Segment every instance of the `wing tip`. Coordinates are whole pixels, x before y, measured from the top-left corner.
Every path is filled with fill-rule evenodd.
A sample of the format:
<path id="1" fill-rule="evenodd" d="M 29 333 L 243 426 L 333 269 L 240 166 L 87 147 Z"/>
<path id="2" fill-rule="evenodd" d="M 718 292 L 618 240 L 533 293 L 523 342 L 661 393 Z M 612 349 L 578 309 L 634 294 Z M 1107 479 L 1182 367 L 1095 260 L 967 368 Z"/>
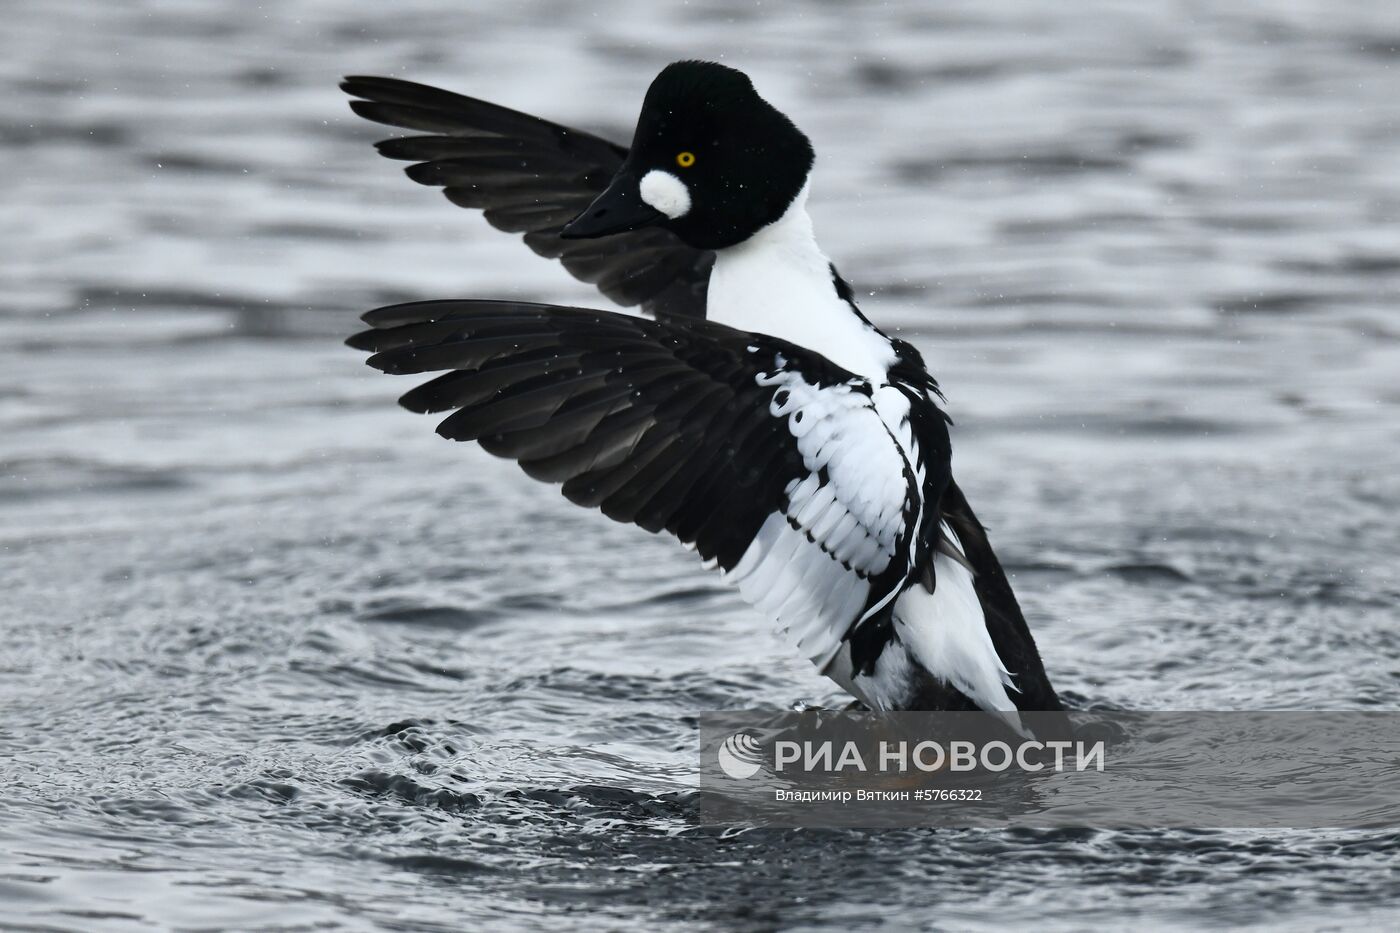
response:
<path id="1" fill-rule="evenodd" d="M 404 169 L 405 175 L 413 181 L 421 185 L 436 187 L 444 186 L 441 167 L 432 162 L 419 162 Z M 386 152 L 384 147 L 375 144 L 380 153 L 388 158 L 397 158 L 397 156 L 391 155 Z M 386 140 L 385 143 L 392 143 L 398 140 Z"/>
<path id="2" fill-rule="evenodd" d="M 383 100 L 383 91 L 390 91 L 396 86 L 407 83 L 394 78 L 370 75 L 344 75 L 337 85 L 341 91 L 356 98 L 360 98 L 367 102 Z"/>
<path id="3" fill-rule="evenodd" d="M 349 347 L 356 350 L 368 352 L 374 352 L 376 345 L 376 338 L 379 332 L 375 330 L 365 330 L 352 335 L 345 340 L 344 344 Z"/>
<path id="4" fill-rule="evenodd" d="M 410 151 L 413 147 L 413 141 L 424 137 L 393 137 L 378 141 L 373 144 L 377 152 L 382 156 L 389 159 L 418 161 L 421 157 Z"/>
<path id="5" fill-rule="evenodd" d="M 440 315 L 432 313 L 430 309 L 439 308 L 446 304 L 459 305 L 465 302 L 449 300 L 424 300 L 404 302 L 378 307 L 365 312 L 360 316 L 360 320 L 374 329 L 365 333 L 371 334 L 375 331 L 402 325 L 427 322 L 435 319 Z"/>
<path id="6" fill-rule="evenodd" d="M 433 92 L 439 90 L 430 86 L 394 77 L 362 74 L 343 75 L 339 83 L 340 89 L 355 96 L 371 100 L 379 98 L 377 92 L 401 93 L 408 92 Z"/>
<path id="7" fill-rule="evenodd" d="M 394 106 L 378 100 L 357 98 L 348 101 L 348 105 L 352 112 L 364 119 L 377 123 L 392 126 L 399 126 L 398 118 L 386 109 Z"/>
<path id="8" fill-rule="evenodd" d="M 414 375 L 429 371 L 420 365 L 414 365 L 417 358 L 416 348 L 411 346 L 385 349 L 375 353 L 366 359 L 366 364 L 382 373 L 389 375 Z"/>
<path id="9" fill-rule="evenodd" d="M 454 316 L 466 319 L 473 315 L 487 314 L 502 315 L 555 316 L 561 313 L 572 315 L 582 313 L 592 315 L 611 313 L 565 307 L 551 304 L 510 299 L 429 299 L 397 303 L 372 309 L 360 315 L 360 321 L 369 327 L 344 339 L 345 345 L 353 349 L 376 353 L 390 341 L 390 334 L 402 328 L 430 323 Z M 371 357 L 370 364 L 387 372 L 375 357 Z"/>

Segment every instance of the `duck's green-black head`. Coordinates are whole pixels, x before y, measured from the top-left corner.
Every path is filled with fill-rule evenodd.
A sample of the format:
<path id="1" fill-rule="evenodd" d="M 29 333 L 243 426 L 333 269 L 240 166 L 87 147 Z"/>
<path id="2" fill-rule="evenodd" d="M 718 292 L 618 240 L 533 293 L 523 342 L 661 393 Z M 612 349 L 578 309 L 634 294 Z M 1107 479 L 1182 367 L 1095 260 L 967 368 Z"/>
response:
<path id="1" fill-rule="evenodd" d="M 665 226 L 694 248 L 721 249 L 742 242 L 783 215 L 805 185 L 815 157 L 809 139 L 784 115 L 760 97 L 745 73 L 713 62 L 685 61 L 669 64 L 653 81 L 645 97 L 629 156 L 604 193 L 561 231 L 566 238 L 598 237 L 651 225 Z"/>

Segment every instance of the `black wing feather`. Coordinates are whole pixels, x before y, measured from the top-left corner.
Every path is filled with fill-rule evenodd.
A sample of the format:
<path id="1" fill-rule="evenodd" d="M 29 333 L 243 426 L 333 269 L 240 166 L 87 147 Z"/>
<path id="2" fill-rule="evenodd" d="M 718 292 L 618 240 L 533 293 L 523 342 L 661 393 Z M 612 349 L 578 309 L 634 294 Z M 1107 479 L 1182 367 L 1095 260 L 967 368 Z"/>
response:
<path id="1" fill-rule="evenodd" d="M 524 234 L 527 245 L 541 256 L 559 259 L 572 276 L 596 286 L 606 297 L 624 306 L 637 306 L 658 317 L 704 318 L 706 290 L 715 253 L 689 247 L 666 229 L 647 228 L 598 240 L 563 240 L 559 230 L 600 194 L 627 156 L 627 149 L 592 135 L 477 99 L 398 79 L 359 76 L 347 78 L 340 87 L 355 98 L 350 107 L 367 120 L 435 135 L 386 140 L 376 146 L 388 158 L 416 162 L 406 170 L 413 181 L 442 188 L 453 204 L 483 211 L 488 222 L 502 231 Z"/>

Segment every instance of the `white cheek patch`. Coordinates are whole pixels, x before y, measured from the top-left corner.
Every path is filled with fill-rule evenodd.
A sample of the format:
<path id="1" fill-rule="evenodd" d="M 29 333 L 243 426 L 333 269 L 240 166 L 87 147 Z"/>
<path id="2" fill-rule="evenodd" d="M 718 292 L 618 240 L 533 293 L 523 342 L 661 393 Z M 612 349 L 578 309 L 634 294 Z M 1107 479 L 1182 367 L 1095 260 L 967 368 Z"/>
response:
<path id="1" fill-rule="evenodd" d="M 669 218 L 674 220 L 683 216 L 690 210 L 691 204 L 690 194 L 684 182 L 671 173 L 659 170 L 651 170 L 640 181 L 640 195 L 643 201 Z"/>

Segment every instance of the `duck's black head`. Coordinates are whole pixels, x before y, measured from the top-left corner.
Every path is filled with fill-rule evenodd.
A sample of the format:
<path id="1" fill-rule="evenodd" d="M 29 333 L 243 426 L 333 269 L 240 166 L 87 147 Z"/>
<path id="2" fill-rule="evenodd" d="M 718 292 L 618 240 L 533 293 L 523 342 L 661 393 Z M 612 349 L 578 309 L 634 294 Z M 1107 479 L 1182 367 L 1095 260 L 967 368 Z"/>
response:
<path id="1" fill-rule="evenodd" d="M 694 248 L 719 249 L 738 244 L 783 215 L 805 184 L 815 157 L 809 140 L 788 118 L 760 97 L 745 73 L 713 62 L 685 61 L 669 64 L 653 81 L 645 97 L 629 156 L 604 193 L 561 232 L 568 238 L 597 237 L 655 224 L 668 228 Z"/>

